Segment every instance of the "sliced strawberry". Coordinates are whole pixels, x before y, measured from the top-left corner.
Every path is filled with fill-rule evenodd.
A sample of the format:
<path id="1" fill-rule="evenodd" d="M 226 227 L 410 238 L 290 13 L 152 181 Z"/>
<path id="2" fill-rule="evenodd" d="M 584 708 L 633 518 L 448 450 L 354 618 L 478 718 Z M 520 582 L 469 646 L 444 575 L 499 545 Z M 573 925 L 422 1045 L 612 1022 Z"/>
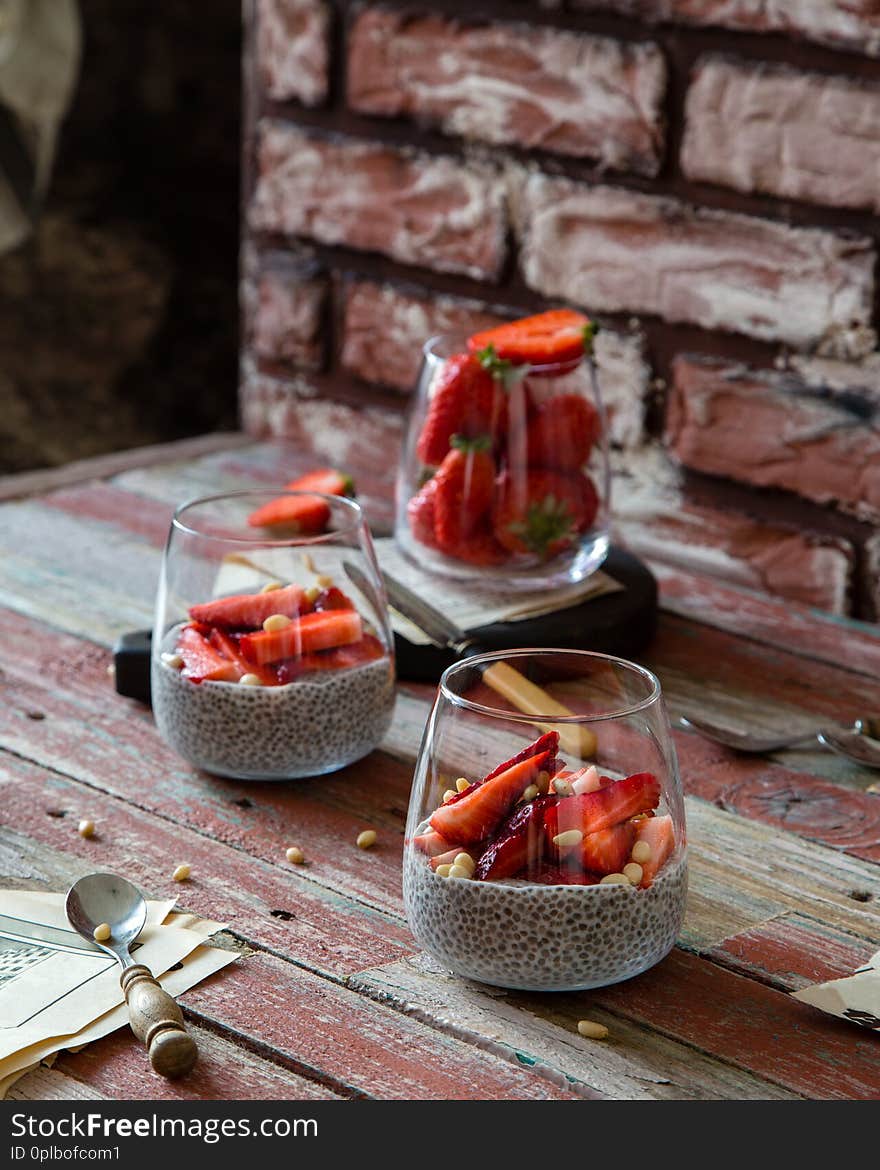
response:
<path id="1" fill-rule="evenodd" d="M 636 835 L 636 826 L 630 821 L 626 821 L 608 828 L 584 836 L 580 851 L 581 864 L 584 870 L 602 875 L 621 872 L 623 866 L 629 861 L 631 851 Z"/>
<path id="2" fill-rule="evenodd" d="M 432 870 L 436 870 L 440 865 L 444 864 L 451 865 L 457 856 L 462 852 L 462 848 L 459 844 L 444 852 L 431 858 L 429 863 Z"/>
<path id="3" fill-rule="evenodd" d="M 498 357 L 518 364 L 541 365 L 574 363 L 591 350 L 595 328 L 585 315 L 568 309 L 557 309 L 520 319 L 473 335 L 467 343 L 471 353 L 479 353 L 491 345 Z"/>
<path id="4" fill-rule="evenodd" d="M 242 636 L 240 643 L 241 649 L 248 661 L 261 665 L 360 641 L 363 635 L 362 621 L 359 614 L 352 610 L 334 610 L 321 613 L 307 613 L 281 630 L 266 631 Z"/>
<path id="5" fill-rule="evenodd" d="M 643 889 L 649 887 L 660 870 L 672 854 L 675 847 L 675 834 L 671 817 L 667 815 L 660 815 L 635 823 L 636 841 L 646 843 L 651 849 L 651 856 L 646 862 L 642 862 L 643 875 L 640 885 Z"/>
<path id="6" fill-rule="evenodd" d="M 482 782 L 484 783 L 517 764 L 545 752 L 550 752 L 555 756 L 559 746 L 559 734 L 556 730 L 544 734 L 508 760 L 501 764 L 487 775 Z"/>
<path id="7" fill-rule="evenodd" d="M 323 590 L 315 600 L 312 607 L 314 611 L 319 612 L 334 610 L 354 610 L 354 604 L 349 597 L 336 587 L 330 587 Z"/>
<path id="8" fill-rule="evenodd" d="M 373 635 L 364 635 L 359 641 L 317 652 L 305 654 L 298 660 L 298 673 L 333 670 L 350 669 L 386 656 L 387 652 L 380 641 Z"/>
<path id="9" fill-rule="evenodd" d="M 599 878 L 595 875 L 579 869 L 568 869 L 544 863 L 534 874 L 530 876 L 530 880 L 541 884 L 560 885 L 595 885 L 599 883 Z"/>
<path id="10" fill-rule="evenodd" d="M 274 614 L 281 614 L 294 619 L 306 606 L 303 589 L 296 585 L 292 585 L 265 593 L 233 595 L 190 607 L 189 614 L 192 620 L 201 626 L 216 627 L 228 630 L 240 630 L 259 629 L 266 618 Z"/>
<path id="11" fill-rule="evenodd" d="M 498 830 L 495 836 L 478 860 L 474 877 L 479 880 L 494 880 L 512 877 L 522 873 L 530 874 L 540 866 L 544 850 L 544 813 L 548 805 L 554 803 L 556 798 L 550 797 L 539 797 L 516 810 Z"/>
<path id="12" fill-rule="evenodd" d="M 190 627 L 184 627 L 178 636 L 176 651 L 184 660 L 183 675 L 195 682 L 200 682 L 205 680 L 235 682 L 240 676 L 237 666 L 234 662 L 226 658 L 208 642 L 202 634 Z"/>
<path id="13" fill-rule="evenodd" d="M 545 828 L 549 840 L 564 831 L 576 829 L 586 835 L 609 828 L 639 813 L 656 807 L 660 797 L 660 783 L 653 774 L 645 772 L 635 774 L 592 792 L 566 798 L 547 810 Z"/>
<path id="14" fill-rule="evenodd" d="M 430 829 L 426 832 L 411 839 L 413 844 L 420 852 L 431 858 L 436 857 L 452 849 L 452 843 L 440 834 Z"/>
<path id="15" fill-rule="evenodd" d="M 285 490 L 292 491 L 310 491 L 317 492 L 327 495 L 354 497 L 356 493 L 352 476 L 334 469 L 326 468 L 313 471 L 289 482 L 285 486 Z"/>
<path id="16" fill-rule="evenodd" d="M 248 525 L 256 527 L 288 526 L 298 533 L 310 535 L 323 531 L 330 518 L 330 506 L 318 496 L 304 496 L 280 496 L 257 509 L 248 517 Z M 333 469 L 319 469 L 293 480 L 285 485 L 285 490 L 292 492 L 318 492 L 324 495 L 351 496 L 355 494 L 353 481 L 349 475 Z"/>
<path id="17" fill-rule="evenodd" d="M 256 667 L 245 659 L 235 638 L 224 631 L 214 628 L 208 636 L 209 642 L 218 652 L 235 665 L 237 672 L 236 681 L 246 674 L 255 673 L 264 685 L 274 685 L 277 681 L 273 673 L 267 669 L 260 667 Z"/>
<path id="18" fill-rule="evenodd" d="M 430 820 L 432 828 L 453 842 L 468 843 L 480 841 L 492 832 L 539 773 L 550 761 L 552 753 L 548 751 L 519 763 L 479 785 L 466 791 L 459 800 L 451 801 L 437 809 Z"/>

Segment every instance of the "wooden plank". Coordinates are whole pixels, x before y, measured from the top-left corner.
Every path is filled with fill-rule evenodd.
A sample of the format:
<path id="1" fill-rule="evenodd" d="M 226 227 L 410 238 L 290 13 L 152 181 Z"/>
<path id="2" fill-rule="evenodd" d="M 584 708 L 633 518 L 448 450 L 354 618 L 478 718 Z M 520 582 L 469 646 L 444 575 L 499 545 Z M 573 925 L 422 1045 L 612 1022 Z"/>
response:
<path id="1" fill-rule="evenodd" d="M 601 1095 L 597 1092 L 554 1075 L 552 1069 L 531 1066 L 507 1054 L 488 1052 L 414 1018 L 407 1017 L 349 988 L 327 981 L 268 954 L 255 954 L 238 965 L 236 987 L 228 980 L 210 979 L 189 991 L 184 999 L 189 1014 L 224 1020 L 231 1033 L 265 1045 L 300 1070 L 332 1069 L 337 1085 L 345 1084 L 361 1095 L 389 1099 L 489 1099 L 568 1100 Z"/>
<path id="2" fill-rule="evenodd" d="M 126 1028 L 88 1045 L 78 1053 L 62 1053 L 52 1070 L 67 1083 L 108 1099 L 137 1100 L 333 1100 L 347 1097 L 318 1082 L 299 1075 L 286 1066 L 264 1059 L 227 1038 L 189 1021 L 188 1027 L 198 1045 L 199 1060 L 192 1074 L 180 1080 L 169 1081 L 152 1073 L 143 1047 Z M 39 1081 L 29 1088 L 27 1081 L 36 1074 L 30 1074 L 19 1083 L 36 1099 L 44 1099 Z"/>
<path id="3" fill-rule="evenodd" d="M 599 1043 L 579 1037 L 576 1022 L 588 1012 L 574 1013 L 569 1009 L 577 997 L 566 997 L 566 1009 L 559 1010 L 559 996 L 529 997 L 524 1009 L 518 996 L 457 978 L 427 956 L 421 955 L 350 976 L 348 985 L 406 1013 L 428 1021 L 490 1051 L 506 1053 L 511 1058 L 546 1067 L 551 1073 L 616 1099 L 641 1100 L 732 1099 L 789 1099 L 796 1095 L 696 1049 L 667 1038 L 642 1025 L 590 1008 L 589 1017 L 610 1027 L 609 1041 Z"/>
<path id="4" fill-rule="evenodd" d="M 395 959 L 414 950 L 414 942 L 400 918 L 363 904 L 354 897 L 345 897 L 310 879 L 279 856 L 274 866 L 234 848 L 213 835 L 195 832 L 6 753 L 0 753 L 0 785 L 2 789 L 5 827 L 0 828 L 0 857 L 3 874 L 44 881 L 54 888 L 63 888 L 70 874 L 78 876 L 98 868 L 118 868 L 150 895 L 178 896 L 183 907 L 205 917 L 225 921 L 239 936 L 338 978 L 358 969 Z M 192 865 L 193 878 L 184 886 L 173 883 L 170 874 L 182 860 Z M 87 841 L 77 834 L 76 825 L 83 815 L 95 820 L 97 834 Z M 18 856 L 28 859 L 23 873 Z"/>
<path id="5" fill-rule="evenodd" d="M 876 948 L 874 944 L 793 913 L 780 917 L 724 940 L 706 952 L 714 961 L 744 975 L 761 980 L 781 989 L 793 991 L 814 983 L 845 977 L 864 964 Z"/>
<path id="6" fill-rule="evenodd" d="M 62 466 L 23 472 L 0 477 L 0 500 L 8 500 L 50 491 L 84 481 L 109 477 L 133 468 L 162 464 L 175 460 L 196 460 L 208 454 L 251 444 L 254 440 L 240 432 L 219 432 L 211 434 L 111 453 L 68 463 Z"/>
<path id="7" fill-rule="evenodd" d="M 55 1100 L 74 1101 L 107 1100 L 106 1096 L 91 1085 L 83 1083 L 53 1068 L 40 1066 L 24 1076 L 12 1086 L 5 1099 L 10 1100 Z"/>
<path id="8" fill-rule="evenodd" d="M 826 1015 L 778 991 L 677 949 L 654 969 L 627 983 L 586 993 L 570 1004 L 572 1014 L 578 1011 L 589 1016 L 594 1005 L 630 1020 L 647 1023 L 670 1037 L 712 1053 L 796 1093 L 823 1099 L 873 1099 L 880 1095 L 880 1069 L 875 1036 L 848 1023 Z"/>
<path id="9" fill-rule="evenodd" d="M 662 608 L 690 621 L 707 624 L 814 661 L 843 665 L 846 669 L 876 678 L 880 673 L 880 628 L 875 624 L 840 618 L 799 606 L 790 601 L 767 597 L 708 578 L 654 563 L 653 569 L 660 585 Z"/>

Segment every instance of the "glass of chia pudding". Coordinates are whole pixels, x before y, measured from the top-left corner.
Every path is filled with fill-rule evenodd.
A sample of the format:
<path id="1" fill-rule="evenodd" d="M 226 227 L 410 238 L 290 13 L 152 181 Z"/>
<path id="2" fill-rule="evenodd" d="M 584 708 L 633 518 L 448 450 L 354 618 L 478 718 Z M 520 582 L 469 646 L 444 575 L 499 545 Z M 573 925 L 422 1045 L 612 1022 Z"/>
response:
<path id="1" fill-rule="evenodd" d="M 404 897 L 409 924 L 420 946 L 456 974 L 499 987 L 539 991 L 589 989 L 622 981 L 645 971 L 671 951 L 682 925 L 688 883 L 684 803 L 674 746 L 658 680 L 650 671 L 619 658 L 585 651 L 528 649 L 480 655 L 456 663 L 443 674 L 422 742 L 413 785 L 404 852 Z M 482 674 L 512 667 L 574 713 L 564 718 L 536 709 L 527 716 L 488 687 Z"/>
<path id="2" fill-rule="evenodd" d="M 164 740 L 193 765 L 220 776 L 258 780 L 287 780 L 335 772 L 372 751 L 389 729 L 395 700 L 393 643 L 385 593 L 367 525 L 358 504 L 344 496 L 313 492 L 244 491 L 206 497 L 182 504 L 173 515 L 158 591 L 151 668 L 152 703 L 156 723 Z"/>

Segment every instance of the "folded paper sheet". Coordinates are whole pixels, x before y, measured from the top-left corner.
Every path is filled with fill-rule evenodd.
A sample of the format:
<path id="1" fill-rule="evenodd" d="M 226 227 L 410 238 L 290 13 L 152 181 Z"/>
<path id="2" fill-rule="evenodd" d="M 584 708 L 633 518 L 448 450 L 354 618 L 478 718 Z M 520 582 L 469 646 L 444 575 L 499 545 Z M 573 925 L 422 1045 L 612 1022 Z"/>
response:
<path id="1" fill-rule="evenodd" d="M 80 936 L 68 924 L 64 909 L 65 895 L 0 889 L 0 1099 L 23 1073 L 59 1050 L 77 1047 L 127 1024 L 128 1018 L 119 981 L 119 964 Z M 147 923 L 133 949 L 137 961 L 147 965 L 172 994 L 178 994 L 233 961 L 237 953 L 203 945 L 208 937 L 224 927 L 220 923 L 171 912 L 175 900 L 147 902 Z"/>
<path id="2" fill-rule="evenodd" d="M 880 950 L 868 960 L 865 966 L 858 969 L 853 975 L 824 983 L 812 985 L 794 993 L 794 998 L 814 1006 L 828 1013 L 870 1029 L 880 1031 Z"/>

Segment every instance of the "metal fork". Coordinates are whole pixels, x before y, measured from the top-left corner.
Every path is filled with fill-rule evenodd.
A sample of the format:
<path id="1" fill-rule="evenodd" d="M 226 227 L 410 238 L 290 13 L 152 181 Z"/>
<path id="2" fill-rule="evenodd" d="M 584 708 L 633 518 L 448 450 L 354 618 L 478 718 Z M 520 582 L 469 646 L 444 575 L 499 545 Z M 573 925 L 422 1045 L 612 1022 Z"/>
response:
<path id="1" fill-rule="evenodd" d="M 682 716 L 680 722 L 681 726 L 695 731 L 705 738 L 744 753 L 765 754 L 817 740 L 821 745 L 838 754 L 867 767 L 880 768 L 880 719 L 867 717 L 856 719 L 850 728 L 822 727 L 783 736 L 772 736 L 736 731 L 713 724 L 702 718 Z"/>

